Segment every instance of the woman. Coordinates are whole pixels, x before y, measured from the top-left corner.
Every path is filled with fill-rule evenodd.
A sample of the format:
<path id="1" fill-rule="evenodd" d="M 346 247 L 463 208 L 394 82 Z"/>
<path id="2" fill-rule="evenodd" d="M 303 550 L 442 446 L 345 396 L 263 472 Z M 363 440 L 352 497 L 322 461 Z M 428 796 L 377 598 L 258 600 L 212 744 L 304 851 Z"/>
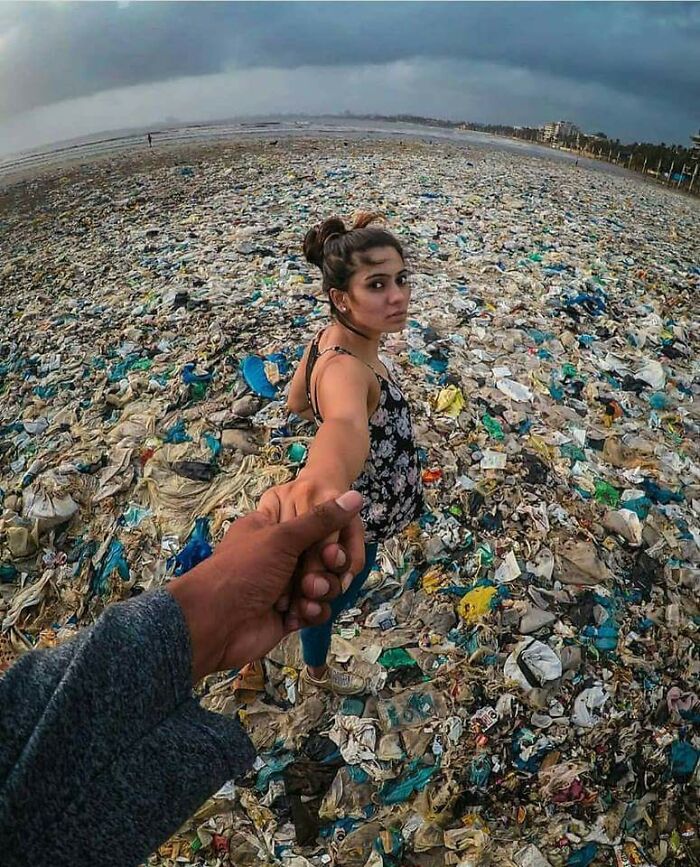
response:
<path id="1" fill-rule="evenodd" d="M 320 267 L 332 314 L 332 323 L 317 334 L 306 349 L 288 392 L 288 409 L 315 421 L 318 427 L 305 466 L 294 481 L 271 489 L 261 499 L 260 508 L 284 522 L 351 487 L 364 496 L 362 516 L 365 527 L 365 566 L 342 595 L 333 602 L 331 619 L 321 626 L 303 629 L 301 635 L 305 665 L 302 682 L 343 695 L 364 692 L 365 680 L 349 672 L 326 665 L 333 622 L 340 612 L 353 606 L 374 563 L 378 544 L 406 528 L 422 511 L 421 476 L 407 401 L 378 355 L 383 334 L 399 332 L 405 327 L 410 297 L 408 273 L 401 244 L 388 230 L 373 224 L 379 215 L 361 213 L 349 230 L 336 216 L 311 229 L 304 238 L 304 252 L 308 261 Z"/>

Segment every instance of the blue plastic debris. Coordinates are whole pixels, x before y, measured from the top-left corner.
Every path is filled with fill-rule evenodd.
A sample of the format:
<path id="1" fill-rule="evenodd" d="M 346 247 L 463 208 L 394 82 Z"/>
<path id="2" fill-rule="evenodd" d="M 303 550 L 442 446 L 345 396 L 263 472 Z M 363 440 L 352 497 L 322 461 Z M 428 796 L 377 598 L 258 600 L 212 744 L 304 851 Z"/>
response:
<path id="1" fill-rule="evenodd" d="M 201 383 L 210 383 L 213 377 L 213 372 L 200 373 L 196 373 L 196 365 L 193 363 L 188 363 L 183 366 L 181 374 L 182 381 L 186 384 Z"/>
<path id="2" fill-rule="evenodd" d="M 380 789 L 377 796 L 381 804 L 395 804 L 404 802 L 415 793 L 422 791 L 435 773 L 439 770 L 439 764 L 428 766 L 423 766 L 418 758 L 409 763 L 405 775 L 396 779 L 385 782 Z"/>
<path id="3" fill-rule="evenodd" d="M 669 400 L 666 394 L 662 392 L 655 392 L 648 396 L 649 405 L 654 409 L 660 411 L 667 409 L 669 405 Z"/>
<path id="4" fill-rule="evenodd" d="M 641 520 L 645 520 L 646 519 L 653 504 L 649 498 L 643 496 L 620 501 L 620 507 L 632 511 L 636 513 Z"/>
<path id="5" fill-rule="evenodd" d="M 536 773 L 546 754 L 553 749 L 553 744 L 546 738 L 534 733 L 531 729 L 524 727 L 513 733 L 512 740 L 513 765 L 520 770 L 532 773 Z"/>
<path id="6" fill-rule="evenodd" d="M 290 365 L 287 359 L 283 353 L 278 352 L 270 354 L 265 357 L 265 360 L 274 363 L 278 368 L 280 375 L 284 376 L 291 370 Z"/>
<path id="7" fill-rule="evenodd" d="M 194 527 L 181 551 L 168 561 L 168 567 L 174 566 L 174 574 L 178 576 L 185 573 L 210 556 L 213 550 L 209 540 L 209 518 L 205 517 L 196 518 Z"/>
<path id="8" fill-rule="evenodd" d="M 319 835 L 323 840 L 336 837 L 339 833 L 343 837 L 355 830 L 362 824 L 361 820 L 348 818 L 342 818 L 326 825 L 320 829 Z"/>
<path id="9" fill-rule="evenodd" d="M 91 582 L 91 593 L 99 595 L 104 595 L 109 588 L 109 579 L 115 571 L 123 581 L 129 580 L 129 568 L 124 555 L 124 548 L 122 544 L 119 540 L 113 539 L 110 544 L 106 553 L 98 569 L 93 576 Z"/>
<path id="10" fill-rule="evenodd" d="M 404 848 L 404 840 L 402 835 L 398 830 L 390 829 L 385 837 L 377 837 L 373 843 L 373 847 L 379 854 L 382 857 L 383 867 L 394 867 L 400 863 Z M 388 848 L 385 844 L 385 841 L 389 843 Z"/>
<path id="11" fill-rule="evenodd" d="M 241 364 L 241 369 L 244 380 L 249 387 L 256 395 L 270 399 L 274 399 L 277 394 L 277 390 L 276 386 L 269 382 L 265 372 L 265 368 L 263 359 L 257 356 L 248 355 L 244 358 Z"/>
<path id="12" fill-rule="evenodd" d="M 527 329 L 527 333 L 530 337 L 538 346 L 554 338 L 554 334 L 550 332 L 546 332 L 539 329 L 531 328 Z"/>
<path id="13" fill-rule="evenodd" d="M 642 487 L 650 499 L 655 502 L 663 505 L 667 505 L 673 502 L 683 503 L 685 498 L 682 492 L 677 492 L 660 486 L 650 479 L 644 479 L 642 483 Z"/>
<path id="14" fill-rule="evenodd" d="M 214 459 L 218 458 L 222 448 L 220 438 L 213 433 L 205 432 L 203 438 L 207 446 L 212 453 Z"/>
<path id="15" fill-rule="evenodd" d="M 439 374 L 443 373 L 447 370 L 448 364 L 448 360 L 438 357 L 432 357 L 428 362 L 428 366 L 435 372 Z"/>
<path id="16" fill-rule="evenodd" d="M 163 439 L 165 443 L 169 443 L 176 444 L 191 441 L 191 437 L 187 434 L 184 419 L 179 419 L 166 431 Z"/>
<path id="17" fill-rule="evenodd" d="M 471 761 L 469 774 L 471 784 L 479 788 L 486 788 L 492 771 L 492 764 L 490 756 L 486 753 L 478 753 Z"/>
<path id="18" fill-rule="evenodd" d="M 120 362 L 116 364 L 108 374 L 108 380 L 111 382 L 117 382 L 124 379 L 129 370 L 134 366 L 139 359 L 139 354 L 131 354 Z"/>
<path id="19" fill-rule="evenodd" d="M 675 741 L 670 748 L 670 769 L 672 777 L 679 782 L 686 782 L 690 780 L 700 757 L 700 751 L 695 748 L 692 744 L 686 741 Z"/>
<path id="20" fill-rule="evenodd" d="M 272 779 L 279 778 L 286 767 L 295 761 L 295 754 L 291 752 L 274 755 L 265 755 L 261 757 L 265 764 L 260 770 L 257 777 L 255 786 L 257 791 L 261 793 L 266 792 Z"/>
<path id="21" fill-rule="evenodd" d="M 9 563 L 0 563 L 0 583 L 6 582 L 8 583 L 14 581 L 18 577 L 19 573 L 16 567 Z"/>
<path id="22" fill-rule="evenodd" d="M 606 304 L 604 298 L 588 293 L 581 292 L 572 297 L 565 298 L 563 304 L 564 308 L 570 308 L 579 307 L 592 316 L 596 317 L 602 315 L 606 309 Z"/>
<path id="23" fill-rule="evenodd" d="M 151 509 L 141 507 L 131 502 L 128 507 L 122 515 L 121 518 L 121 522 L 126 526 L 130 528 L 136 528 L 148 517 L 152 515 Z"/>
<path id="24" fill-rule="evenodd" d="M 591 625 L 587 625 L 583 628 L 581 633 L 585 638 L 590 639 L 596 648 L 601 651 L 614 651 L 617 647 L 619 635 L 619 626 L 610 618 L 598 627 Z"/>
<path id="25" fill-rule="evenodd" d="M 595 858 L 598 852 L 599 844 L 594 842 L 589 842 L 582 847 L 572 852 L 569 857 L 566 863 L 568 867 L 588 867 Z"/>

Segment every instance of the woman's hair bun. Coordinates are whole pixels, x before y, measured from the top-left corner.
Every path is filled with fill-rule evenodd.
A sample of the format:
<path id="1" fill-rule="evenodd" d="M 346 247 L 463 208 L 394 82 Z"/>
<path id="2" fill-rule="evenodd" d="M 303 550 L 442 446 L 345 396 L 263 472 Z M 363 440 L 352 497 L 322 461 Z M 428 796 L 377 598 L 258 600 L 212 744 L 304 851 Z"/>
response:
<path id="1" fill-rule="evenodd" d="M 379 212 L 360 211 L 356 213 L 354 217 L 352 229 L 363 229 L 373 222 L 384 221 L 384 215 Z"/>
<path id="2" fill-rule="evenodd" d="M 325 245 L 333 239 L 345 235 L 349 232 L 365 228 L 371 223 L 384 220 L 384 216 L 378 212 L 360 211 L 355 216 L 350 231 L 339 217 L 331 217 L 309 230 L 304 239 L 303 249 L 306 260 L 322 269 L 323 267 Z"/>
<path id="3" fill-rule="evenodd" d="M 324 247 L 327 241 L 333 237 L 345 235 L 348 231 L 340 218 L 336 217 L 331 217 L 309 230 L 304 239 L 303 249 L 306 260 L 322 269 L 323 265 Z"/>

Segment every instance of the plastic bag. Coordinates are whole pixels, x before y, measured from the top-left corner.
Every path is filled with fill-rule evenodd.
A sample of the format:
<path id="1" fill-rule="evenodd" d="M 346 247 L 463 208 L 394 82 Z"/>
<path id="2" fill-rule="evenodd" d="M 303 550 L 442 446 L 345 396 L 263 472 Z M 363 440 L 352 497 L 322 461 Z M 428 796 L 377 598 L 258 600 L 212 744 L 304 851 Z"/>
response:
<path id="1" fill-rule="evenodd" d="M 125 557 L 124 547 L 119 540 L 113 539 L 110 543 L 106 553 L 100 563 L 99 567 L 93 576 L 91 583 L 91 589 L 92 593 L 104 596 L 109 588 L 109 580 L 115 571 L 122 581 L 128 581 L 130 576 L 129 567 Z"/>
<path id="2" fill-rule="evenodd" d="M 527 639 L 520 642 L 508 657 L 504 666 L 504 673 L 505 677 L 518 683 L 523 689 L 528 690 L 543 687 L 562 676 L 562 664 L 560 659 L 550 647 L 542 642 L 534 639 Z"/>
<path id="3" fill-rule="evenodd" d="M 211 555 L 213 550 L 209 540 L 209 519 L 205 517 L 196 518 L 195 525 L 184 546 L 168 563 L 169 568 L 174 568 L 174 574 L 178 576 L 184 574 Z"/>

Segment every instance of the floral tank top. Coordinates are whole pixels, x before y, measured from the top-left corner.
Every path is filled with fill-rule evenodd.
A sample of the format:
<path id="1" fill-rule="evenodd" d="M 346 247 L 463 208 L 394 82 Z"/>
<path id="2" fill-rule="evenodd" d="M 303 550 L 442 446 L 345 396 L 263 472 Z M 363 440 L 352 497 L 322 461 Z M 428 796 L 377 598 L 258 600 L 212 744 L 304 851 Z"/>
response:
<path id="1" fill-rule="evenodd" d="M 408 403 L 395 382 L 378 374 L 371 366 L 367 365 L 377 378 L 380 389 L 379 405 L 368 421 L 370 441 L 370 450 L 362 472 L 352 487 L 363 495 L 365 501 L 361 514 L 365 527 L 365 540 L 369 543 L 381 542 L 397 534 L 419 517 L 423 509 L 422 479 Z M 326 353 L 331 352 L 358 357 L 343 347 L 333 346 L 319 352 L 318 345 L 322 331 L 313 340 L 307 361 L 306 376 L 306 389 L 307 399 L 318 426 L 323 420 L 318 410 L 315 388 L 312 400 L 311 387 L 311 375 L 317 359 Z"/>

